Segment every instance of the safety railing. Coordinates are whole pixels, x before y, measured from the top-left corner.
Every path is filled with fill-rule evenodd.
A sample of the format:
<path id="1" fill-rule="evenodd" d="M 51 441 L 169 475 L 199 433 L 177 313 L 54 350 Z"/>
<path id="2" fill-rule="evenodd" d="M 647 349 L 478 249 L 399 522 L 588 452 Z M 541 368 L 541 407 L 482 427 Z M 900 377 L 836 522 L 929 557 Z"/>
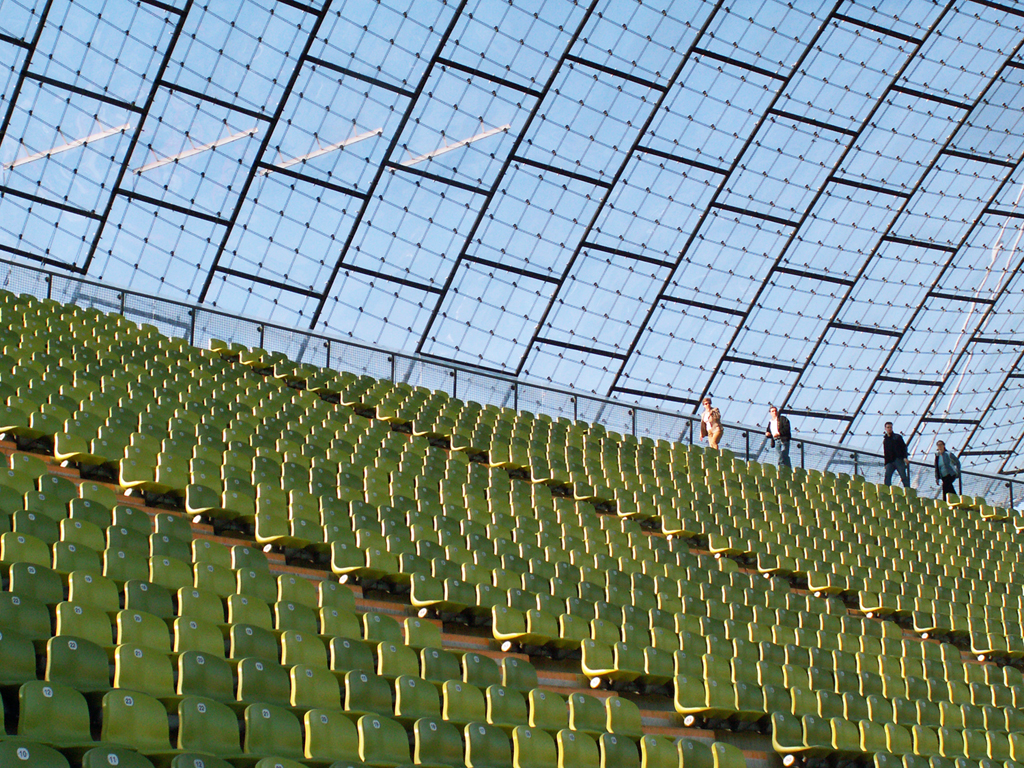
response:
<path id="1" fill-rule="evenodd" d="M 619 433 L 687 443 L 696 442 L 700 420 L 693 415 L 667 412 L 573 391 L 518 380 L 463 366 L 243 317 L 204 306 L 198 306 L 109 286 L 84 278 L 0 259 L 0 289 L 122 314 L 135 322 L 152 324 L 165 334 L 186 339 L 193 345 L 206 346 L 214 338 L 283 353 L 295 361 L 441 390 L 461 399 L 559 417 L 600 423 Z M 813 440 L 793 439 L 789 452 L 793 467 L 859 475 L 871 482 L 883 482 L 884 464 L 879 454 Z M 1024 501 L 1024 482 L 1004 476 L 965 471 L 960 479 L 960 493 L 985 497 L 989 503 L 1011 508 Z M 727 423 L 722 447 L 747 460 L 774 463 L 776 455 L 762 429 Z M 921 495 L 937 497 L 939 493 L 932 464 L 911 462 L 911 484 Z"/>

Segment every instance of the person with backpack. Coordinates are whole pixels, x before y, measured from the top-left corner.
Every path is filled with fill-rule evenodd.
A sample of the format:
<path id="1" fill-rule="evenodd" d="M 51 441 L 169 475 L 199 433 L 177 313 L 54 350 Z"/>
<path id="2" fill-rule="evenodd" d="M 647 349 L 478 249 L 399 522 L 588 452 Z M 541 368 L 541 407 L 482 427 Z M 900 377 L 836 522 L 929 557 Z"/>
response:
<path id="1" fill-rule="evenodd" d="M 712 406 L 710 397 L 705 397 L 702 404 L 704 408 L 701 418 L 700 439 L 702 440 L 707 439 L 710 448 L 715 449 L 719 449 L 719 443 L 724 432 L 721 420 L 721 413 L 719 409 Z"/>
<path id="2" fill-rule="evenodd" d="M 936 445 L 935 466 L 935 472 L 936 482 L 941 484 L 943 499 L 948 498 L 948 495 L 957 493 L 953 482 L 960 476 L 960 464 L 958 459 L 951 451 L 947 451 L 943 441 L 938 441 Z"/>

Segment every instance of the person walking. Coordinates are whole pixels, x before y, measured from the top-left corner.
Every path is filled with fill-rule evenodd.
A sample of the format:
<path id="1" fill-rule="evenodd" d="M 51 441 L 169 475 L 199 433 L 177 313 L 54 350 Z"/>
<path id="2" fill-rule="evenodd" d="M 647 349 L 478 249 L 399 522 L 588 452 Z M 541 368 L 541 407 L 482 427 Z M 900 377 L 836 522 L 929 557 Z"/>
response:
<path id="1" fill-rule="evenodd" d="M 701 440 L 707 439 L 710 448 L 715 449 L 719 449 L 719 442 L 723 434 L 724 430 L 721 423 L 721 415 L 720 410 L 712 405 L 710 397 L 705 397 L 702 404 L 704 408 L 701 419 L 700 436 Z"/>
<path id="2" fill-rule="evenodd" d="M 936 445 L 935 466 L 935 472 L 936 482 L 942 485 L 942 495 L 945 500 L 949 495 L 957 493 L 953 482 L 960 476 L 960 464 L 958 459 L 951 451 L 947 451 L 943 441 L 938 441 Z"/>
<path id="3" fill-rule="evenodd" d="M 910 488 L 909 467 L 909 456 L 907 447 L 903 437 L 893 432 L 893 422 L 886 422 L 884 426 L 883 446 L 884 470 L 884 481 L 885 485 L 891 485 L 893 473 L 897 471 L 905 488 Z"/>
<path id="4" fill-rule="evenodd" d="M 790 424 L 787 417 L 779 413 L 778 408 L 772 404 L 769 409 L 770 420 L 764 435 L 771 439 L 772 445 L 776 450 L 777 466 L 791 468 L 789 453 L 791 434 Z"/>

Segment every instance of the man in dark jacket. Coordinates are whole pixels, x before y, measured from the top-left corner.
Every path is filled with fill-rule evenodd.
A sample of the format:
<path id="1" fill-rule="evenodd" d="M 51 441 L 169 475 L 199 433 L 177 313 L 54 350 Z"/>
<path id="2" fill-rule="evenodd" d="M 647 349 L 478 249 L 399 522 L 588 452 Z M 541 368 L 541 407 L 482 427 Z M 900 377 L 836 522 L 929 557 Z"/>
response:
<path id="1" fill-rule="evenodd" d="M 776 406 L 770 406 L 770 420 L 764 435 L 772 440 L 772 446 L 776 449 L 777 463 L 779 467 L 791 467 L 789 451 L 791 436 L 790 424 L 787 417 L 780 414 Z"/>
<path id="2" fill-rule="evenodd" d="M 910 488 L 909 468 L 909 459 L 907 447 L 903 437 L 894 433 L 892 421 L 884 424 L 883 453 L 885 466 L 884 481 L 885 485 L 891 485 L 893 473 L 897 471 L 905 488 Z"/>

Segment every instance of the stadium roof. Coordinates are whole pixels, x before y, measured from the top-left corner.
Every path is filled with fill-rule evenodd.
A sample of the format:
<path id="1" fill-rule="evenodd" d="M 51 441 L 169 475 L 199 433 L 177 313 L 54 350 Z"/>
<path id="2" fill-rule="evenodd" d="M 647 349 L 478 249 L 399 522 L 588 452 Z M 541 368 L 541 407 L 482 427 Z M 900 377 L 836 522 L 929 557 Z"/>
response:
<path id="1" fill-rule="evenodd" d="M 976 467 L 1009 472 L 1024 469 L 1022 275 L 1024 116 L 1024 10 L 1010 2 L 830 2 L 763 2 L 504 0 L 217 0 L 0 0 L 0 251 L 19 262 L 40 263 L 132 289 L 650 405 L 689 412 L 709 392 L 731 422 L 763 422 L 768 402 L 786 404 L 799 433 L 877 448 L 882 421 L 891 417 L 922 453 L 941 435 Z"/>

